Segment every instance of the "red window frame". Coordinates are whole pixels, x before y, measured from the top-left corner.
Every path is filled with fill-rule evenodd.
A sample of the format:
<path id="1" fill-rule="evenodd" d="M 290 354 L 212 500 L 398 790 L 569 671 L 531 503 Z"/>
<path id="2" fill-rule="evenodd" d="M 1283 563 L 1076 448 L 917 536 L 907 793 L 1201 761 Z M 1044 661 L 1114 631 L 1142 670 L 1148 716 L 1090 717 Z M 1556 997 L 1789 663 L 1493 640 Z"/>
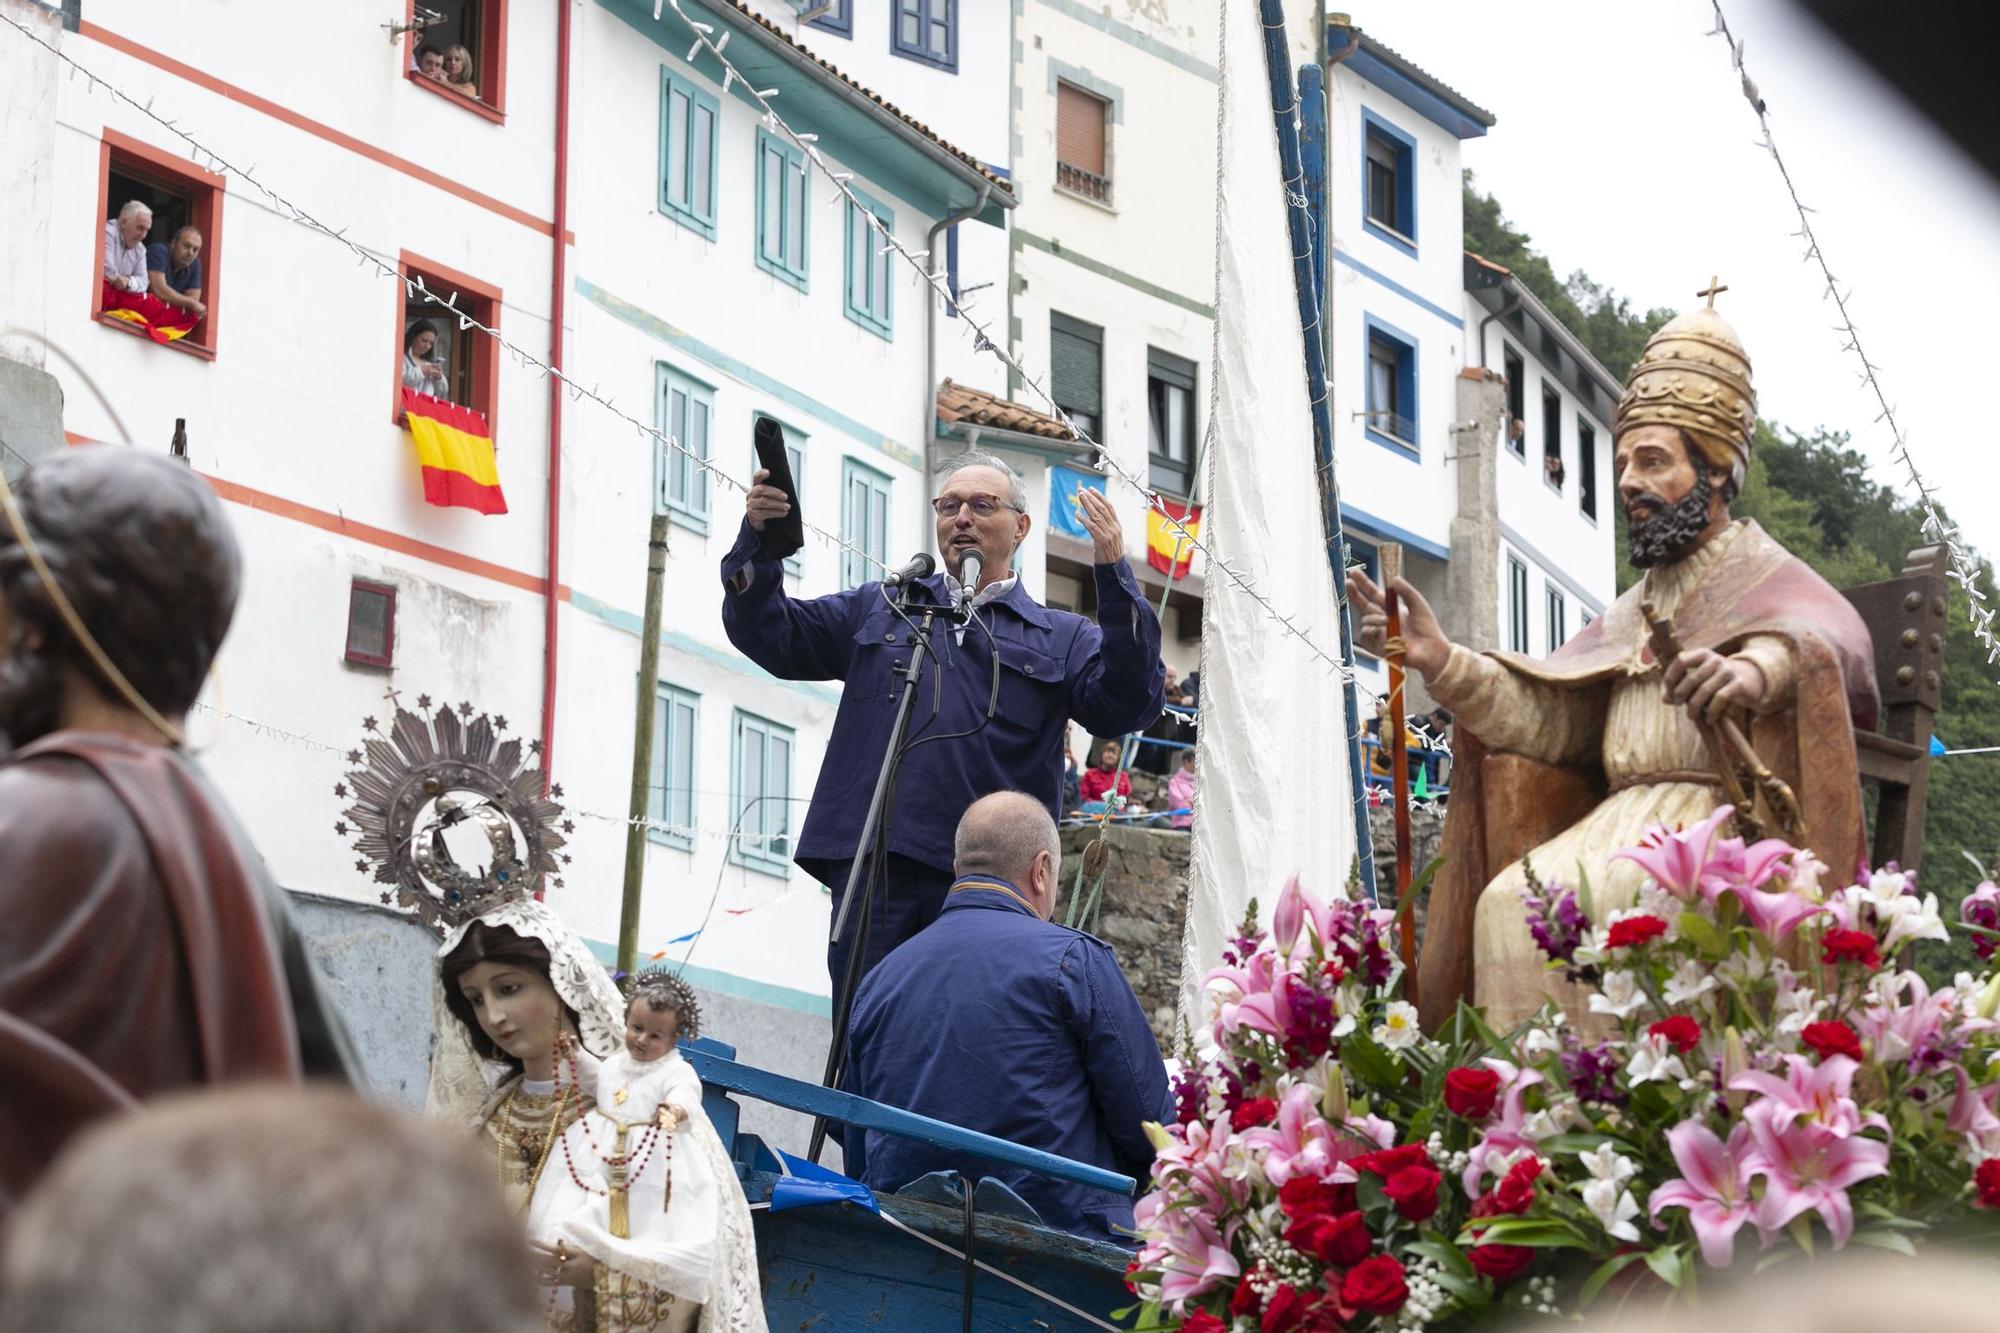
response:
<path id="1" fill-rule="evenodd" d="M 396 288 L 395 321 L 392 340 L 392 421 L 400 427 L 403 422 L 401 383 L 404 332 L 410 320 L 420 316 L 452 324 L 454 337 L 471 338 L 470 402 L 465 405 L 485 414 L 494 440 L 498 441 L 497 398 L 498 355 L 494 339 L 474 330 L 457 331 L 453 316 L 419 297 L 412 302 L 407 285 Z M 412 253 L 401 250 L 397 269 L 406 284 L 421 275 L 428 290 L 444 295 L 458 292 L 457 310 L 498 332 L 502 299 L 501 289 Z"/>
<path id="2" fill-rule="evenodd" d="M 508 0 L 477 0 L 481 7 L 479 73 L 480 98 L 476 101 L 455 93 L 411 68 L 417 48 L 426 41 L 420 32 L 410 28 L 404 32 L 403 61 L 406 81 L 495 123 L 505 123 L 505 109 Z M 406 24 L 413 22 L 416 8 L 415 0 L 406 0 Z"/>
<path id="3" fill-rule="evenodd" d="M 216 329 L 219 321 L 223 206 L 227 178 L 123 133 L 107 128 L 101 132 L 96 224 L 91 230 L 90 313 L 97 325 L 144 339 L 148 335 L 127 322 L 102 314 L 103 224 L 111 215 L 109 177 L 113 168 L 166 188 L 187 192 L 191 198 L 191 223 L 203 234 L 203 299 L 208 311 L 187 336 L 162 345 L 169 349 L 212 362 L 217 356 Z M 147 243 L 160 239 L 149 234 Z"/>
<path id="4" fill-rule="evenodd" d="M 355 577 L 350 584 L 350 594 L 343 657 L 348 662 L 374 667 L 388 668 L 393 666 L 397 590 L 395 586 Z M 385 652 L 380 655 L 359 652 L 353 646 L 355 606 L 357 595 L 381 596 L 386 602 L 384 637 Z"/>

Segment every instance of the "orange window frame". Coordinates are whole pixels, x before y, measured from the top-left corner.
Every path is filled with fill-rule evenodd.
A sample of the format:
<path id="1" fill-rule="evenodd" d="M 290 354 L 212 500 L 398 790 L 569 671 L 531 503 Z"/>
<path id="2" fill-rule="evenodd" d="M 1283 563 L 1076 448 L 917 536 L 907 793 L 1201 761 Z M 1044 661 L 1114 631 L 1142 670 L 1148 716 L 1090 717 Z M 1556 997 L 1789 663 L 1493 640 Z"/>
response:
<path id="1" fill-rule="evenodd" d="M 417 50 L 424 40 L 413 28 L 403 34 L 403 63 L 406 81 L 495 123 L 504 123 L 507 56 L 508 0 L 478 0 L 481 7 L 478 85 L 482 96 L 476 101 L 455 93 L 411 68 Z M 405 24 L 413 23 L 415 15 L 415 0 L 406 0 Z"/>
<path id="2" fill-rule="evenodd" d="M 498 332 L 502 298 L 502 289 L 405 250 L 399 252 L 398 273 L 406 284 L 421 273 L 428 290 L 460 293 L 459 311 Z M 472 330 L 454 331 L 457 337 L 470 337 L 472 349 L 470 407 L 485 414 L 493 439 L 498 442 L 497 393 L 498 354 L 494 338 Z M 392 421 L 400 427 L 403 422 L 401 387 L 404 332 L 410 319 L 419 316 L 447 322 L 454 318 L 441 307 L 419 299 L 412 303 L 407 285 L 396 287 L 395 318 L 392 340 Z"/>
<path id="3" fill-rule="evenodd" d="M 92 320 L 100 326 L 142 338 L 147 335 L 127 322 L 105 316 L 102 311 L 103 225 L 110 215 L 109 177 L 113 167 L 169 188 L 188 191 L 191 198 L 190 220 L 203 234 L 203 301 L 208 311 L 187 336 L 163 345 L 169 349 L 212 362 L 217 356 L 216 332 L 220 306 L 223 204 L 227 178 L 128 135 L 105 128 L 100 141 L 96 224 L 90 231 L 91 249 L 89 307 Z"/>

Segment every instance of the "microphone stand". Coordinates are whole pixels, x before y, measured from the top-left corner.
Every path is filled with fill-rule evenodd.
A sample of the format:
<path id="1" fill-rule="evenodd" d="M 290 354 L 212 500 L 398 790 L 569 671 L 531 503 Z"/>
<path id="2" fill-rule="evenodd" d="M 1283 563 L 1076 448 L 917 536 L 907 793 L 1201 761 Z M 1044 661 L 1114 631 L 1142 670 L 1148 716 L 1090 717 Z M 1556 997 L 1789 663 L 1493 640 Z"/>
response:
<path id="1" fill-rule="evenodd" d="M 846 934 L 859 890 L 859 915 L 854 923 L 858 931 L 832 1011 L 833 1023 L 822 1087 L 836 1088 L 846 1061 L 845 1032 L 849 1011 L 865 966 L 869 914 L 886 857 L 884 826 L 905 744 L 918 681 L 926 655 L 936 656 L 930 642 L 934 621 L 943 607 L 924 606 L 918 633 L 913 639 L 909 662 L 894 670 L 902 679 L 902 688 L 888 741 L 830 937 L 836 943 Z M 827 1135 L 824 1116 L 814 1119 L 808 1158 L 817 1164 Z M 908 584 L 897 592 L 897 606 L 904 606 Z M 864 863 L 870 868 L 865 884 L 862 877 Z"/>

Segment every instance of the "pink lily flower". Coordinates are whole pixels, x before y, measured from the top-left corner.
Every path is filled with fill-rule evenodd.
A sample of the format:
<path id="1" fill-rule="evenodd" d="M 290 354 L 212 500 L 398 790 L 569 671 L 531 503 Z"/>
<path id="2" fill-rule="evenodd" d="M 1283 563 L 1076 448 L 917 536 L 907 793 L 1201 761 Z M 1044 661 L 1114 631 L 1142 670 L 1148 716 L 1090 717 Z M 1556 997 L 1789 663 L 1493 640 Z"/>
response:
<path id="1" fill-rule="evenodd" d="M 1915 972 L 1905 971 L 1886 981 L 1878 977 L 1877 984 L 1886 989 L 1874 991 L 1855 1021 L 1859 1034 L 1872 1043 L 1874 1060 L 1884 1065 L 1903 1060 L 1932 1041 L 1956 1002 L 1956 994 L 1949 987 L 1933 995 L 1927 983 Z M 1910 997 L 1905 1001 L 1900 998 L 1906 991 Z"/>
<path id="2" fill-rule="evenodd" d="M 1846 1055 L 1831 1055 L 1815 1066 L 1809 1058 L 1795 1054 L 1785 1056 L 1789 1072 L 1785 1078 L 1753 1069 L 1738 1074 L 1727 1083 L 1730 1090 L 1756 1092 L 1764 1095 L 1743 1112 L 1747 1121 L 1768 1123 L 1773 1133 L 1785 1133 L 1796 1123 L 1822 1131 L 1833 1139 L 1847 1139 L 1867 1127 L 1887 1128 L 1885 1118 L 1874 1113 L 1864 1119 L 1848 1092 L 1859 1064 Z"/>
<path id="3" fill-rule="evenodd" d="M 1662 1184 L 1652 1191 L 1648 1207 L 1654 1218 L 1665 1208 L 1685 1208 L 1707 1265 L 1718 1269 L 1730 1266 L 1737 1231 L 1747 1222 L 1754 1221 L 1754 1204 L 1750 1197 L 1750 1179 L 1755 1170 L 1747 1126 L 1736 1124 L 1726 1145 L 1715 1133 L 1695 1119 L 1679 1123 L 1668 1131 L 1669 1146 L 1682 1177 Z"/>
<path id="4" fill-rule="evenodd" d="M 2000 1115 L 1995 1112 L 1996 1098 L 2000 1098 L 2000 1083 L 1990 1083 L 1983 1087 L 1973 1087 L 1963 1067 L 1955 1066 L 1952 1070 L 1958 1087 L 1947 1120 L 1948 1128 L 1967 1137 L 1971 1147 L 1988 1156 L 2000 1149 Z"/>
<path id="5" fill-rule="evenodd" d="M 1289 954 L 1298 939 L 1305 917 L 1305 903 L 1299 875 L 1295 872 L 1285 883 L 1277 900 L 1272 915 L 1271 936 L 1273 944 L 1282 953 Z"/>
<path id="6" fill-rule="evenodd" d="M 1158 1150 L 1152 1170 L 1156 1191 L 1162 1193 L 1179 1177 L 1179 1183 L 1197 1193 L 1212 1210 L 1219 1213 L 1248 1201 L 1249 1183 L 1231 1178 L 1227 1169 L 1231 1148 L 1240 1142 L 1225 1118 L 1219 1118 L 1213 1125 L 1197 1120 L 1177 1128 L 1167 1146 Z"/>
<path id="7" fill-rule="evenodd" d="M 1747 1166 L 1750 1173 L 1762 1176 L 1766 1184 L 1754 1220 L 1767 1236 L 1809 1211 L 1816 1211 L 1826 1224 L 1835 1248 L 1843 1248 L 1853 1231 L 1853 1210 L 1847 1187 L 1888 1172 L 1889 1147 L 1885 1143 L 1860 1136 L 1836 1137 L 1819 1124 L 1797 1123 L 1780 1129 L 1774 1116 L 1748 1115 L 1754 1161 Z"/>
<path id="8" fill-rule="evenodd" d="M 1664 824 L 1656 824 L 1647 830 L 1637 847 L 1615 853 L 1612 859 L 1628 859 L 1639 865 L 1666 891 L 1684 901 L 1692 901 L 1700 886 L 1702 871 L 1709 858 L 1710 847 L 1720 826 L 1734 811 L 1734 806 L 1725 804 L 1692 828 L 1680 831 L 1669 830 Z"/>
<path id="9" fill-rule="evenodd" d="M 1222 1281 L 1240 1276 L 1242 1270 L 1227 1241 L 1212 1217 L 1193 1209 L 1167 1207 L 1158 1193 L 1143 1198 L 1135 1207 L 1135 1226 L 1151 1239 L 1138 1258 L 1142 1265 L 1160 1270 L 1160 1293 L 1162 1301 L 1178 1313 L 1184 1313 L 1187 1302 L 1215 1288 Z"/>
<path id="10" fill-rule="evenodd" d="M 1264 1152 L 1264 1171 L 1272 1186 L 1281 1187 L 1296 1175 L 1325 1179 L 1338 1162 L 1359 1149 L 1342 1151 L 1344 1137 L 1318 1113 L 1319 1094 L 1310 1084 L 1300 1083 L 1290 1088 L 1281 1100 L 1276 1125 L 1247 1129 L 1239 1137 L 1246 1147 Z"/>
<path id="11" fill-rule="evenodd" d="M 1482 1179 L 1491 1164 L 1519 1151 L 1535 1151 L 1540 1138 L 1526 1132 L 1525 1096 L 1527 1089 L 1544 1081 L 1542 1075 L 1532 1070 L 1522 1070 L 1505 1061 L 1489 1058 L 1481 1062 L 1501 1076 L 1503 1091 L 1499 1113 L 1485 1125 L 1484 1136 L 1472 1148 L 1461 1180 L 1467 1198 L 1478 1198 Z"/>
<path id="12" fill-rule="evenodd" d="M 1284 1037 L 1291 1013 L 1282 988 L 1275 984 L 1279 961 L 1273 953 L 1258 951 L 1239 967 L 1217 967 L 1204 977 L 1204 989 L 1218 982 L 1234 993 L 1233 999 L 1225 991 L 1218 1005 L 1214 1031 L 1218 1044 L 1225 1044 L 1238 1029 L 1245 1026 L 1278 1038 Z"/>

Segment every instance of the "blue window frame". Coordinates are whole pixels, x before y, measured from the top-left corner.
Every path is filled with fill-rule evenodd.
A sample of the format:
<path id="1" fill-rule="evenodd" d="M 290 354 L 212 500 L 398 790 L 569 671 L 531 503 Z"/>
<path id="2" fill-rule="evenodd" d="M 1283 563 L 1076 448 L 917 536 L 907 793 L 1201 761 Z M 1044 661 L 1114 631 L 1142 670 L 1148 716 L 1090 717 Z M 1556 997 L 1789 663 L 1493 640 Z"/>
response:
<path id="1" fill-rule="evenodd" d="M 892 48 L 895 54 L 957 72 L 957 0 L 894 0 Z"/>
<path id="2" fill-rule="evenodd" d="M 1420 458 L 1419 414 L 1417 369 L 1418 345 L 1416 338 L 1371 315 L 1364 316 L 1366 333 L 1366 360 L 1365 433 L 1369 439 L 1413 459 Z"/>
<path id="3" fill-rule="evenodd" d="M 716 149 L 720 107 L 714 97 L 662 67 L 659 210 L 712 241 L 716 235 Z"/>
<path id="4" fill-rule="evenodd" d="M 806 500 L 804 447 L 807 435 L 786 423 L 770 417 L 780 427 L 784 437 L 787 457 L 802 510 Z M 785 559 L 784 568 L 787 575 L 800 576 L 803 572 L 803 552 L 797 552 Z M 761 465 L 757 459 L 753 443 L 749 466 L 750 473 L 754 474 Z M 757 416 L 769 416 L 760 412 Z"/>
<path id="5" fill-rule="evenodd" d="M 676 523 L 699 533 L 707 533 L 710 489 L 708 472 L 700 464 L 708 461 L 714 411 L 713 388 L 663 364 L 659 368 L 660 392 L 660 431 L 682 447 L 677 450 L 662 442 L 656 449 L 656 511 L 665 510 Z"/>
<path id="6" fill-rule="evenodd" d="M 808 21 L 810 26 L 845 37 L 852 37 L 852 16 L 853 0 L 798 0 L 803 12 L 822 11 Z"/>
<path id="7" fill-rule="evenodd" d="M 760 127 L 757 138 L 757 266 L 803 291 L 807 289 L 808 201 L 807 163 L 802 150 Z"/>
<path id="8" fill-rule="evenodd" d="M 1364 140 L 1362 195 L 1364 228 L 1370 233 L 1412 256 L 1417 255 L 1417 230 L 1415 188 L 1416 139 L 1366 108 L 1362 109 Z"/>
<path id="9" fill-rule="evenodd" d="M 730 863 L 782 877 L 789 877 L 792 841 L 790 833 L 791 771 L 795 735 L 791 729 L 738 709 L 734 714 L 731 793 L 731 827 L 735 830 L 729 853 Z"/>
<path id="10" fill-rule="evenodd" d="M 888 340 L 893 337 L 891 298 L 891 255 L 883 254 L 887 235 L 893 233 L 894 212 L 857 190 L 858 204 L 851 198 L 846 207 L 845 311 L 848 318 Z M 870 215 L 881 224 L 879 232 L 869 224 Z"/>
<path id="11" fill-rule="evenodd" d="M 657 682 L 652 744 L 652 763 L 648 802 L 648 837 L 652 842 L 692 851 L 695 821 L 696 759 L 698 747 L 699 695 L 664 682 Z"/>
<path id="12" fill-rule="evenodd" d="M 887 565 L 889 520 L 893 484 L 890 478 L 849 458 L 843 463 L 843 494 L 841 536 L 846 543 L 870 558 L 866 559 L 849 549 L 842 552 L 842 590 L 855 588 L 879 576 L 879 570 Z"/>

